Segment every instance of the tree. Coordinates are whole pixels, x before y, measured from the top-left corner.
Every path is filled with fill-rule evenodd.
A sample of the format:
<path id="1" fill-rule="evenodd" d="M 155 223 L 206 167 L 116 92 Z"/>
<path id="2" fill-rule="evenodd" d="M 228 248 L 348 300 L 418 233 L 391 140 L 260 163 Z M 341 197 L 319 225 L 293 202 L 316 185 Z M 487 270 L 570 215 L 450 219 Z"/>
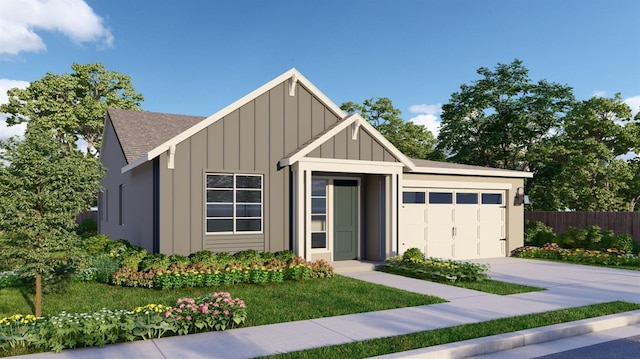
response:
<path id="1" fill-rule="evenodd" d="M 106 108 L 139 109 L 144 96 L 137 93 L 133 87 L 129 76 L 106 70 L 102 64 L 83 64 L 72 63 L 73 74 L 60 74 L 48 73 L 42 78 L 33 82 L 25 89 L 14 88 L 7 91 L 8 103 L 0 105 L 0 112 L 9 114 L 7 126 L 38 121 L 42 126 L 57 130 L 58 141 L 69 149 L 77 149 L 79 138 L 87 143 L 87 153 L 96 157 L 99 153 L 103 130 Z"/>
<path id="2" fill-rule="evenodd" d="M 523 66 L 522 61 L 516 59 L 510 64 L 502 64 L 498 63 L 494 71 L 482 67 L 476 72 L 483 77 L 469 85 L 462 85 L 459 92 L 453 93 L 448 103 L 443 106 L 442 121 L 436 150 L 447 154 L 452 162 L 507 169 L 535 171 L 528 156 L 530 149 L 553 135 L 553 130 L 558 127 L 562 118 L 575 101 L 570 87 L 548 82 L 544 80 L 533 83 L 528 76 L 528 70 Z"/>
<path id="3" fill-rule="evenodd" d="M 586 211 L 610 211 L 633 210 L 639 196 L 637 160 L 626 160 L 621 157 L 640 149 L 640 121 L 631 119 L 631 109 L 622 100 L 619 93 L 612 98 L 595 97 L 577 103 L 564 119 L 558 133 L 536 149 L 538 157 L 533 160 L 539 169 L 538 177 L 530 193 L 536 208 L 552 210 L 567 209 Z"/>
<path id="4" fill-rule="evenodd" d="M 349 113 L 358 113 L 366 120 L 370 123 L 390 142 L 403 153 L 409 157 L 419 159 L 426 159 L 433 151 L 435 144 L 435 139 L 432 133 L 426 129 L 423 125 L 419 125 L 412 122 L 405 122 L 400 117 L 401 111 L 393 107 L 391 99 L 385 97 L 366 99 L 362 105 L 351 102 L 346 102 L 342 104 L 340 108 Z"/>
<path id="5" fill-rule="evenodd" d="M 36 125 L 35 122 L 28 125 L 23 140 L 19 142 L 13 138 L 2 144 L 3 150 L 1 160 L 9 164 L 0 168 L 0 229 L 7 235 L 6 247 L 2 249 L 1 256 L 19 258 L 23 264 L 20 268 L 22 275 L 28 278 L 35 278 L 35 291 L 36 295 L 35 312 L 36 316 L 42 316 L 42 279 L 53 275 L 62 268 L 73 266 L 77 237 L 74 231 L 76 227 L 75 219 L 79 212 L 88 208 L 100 186 L 99 182 L 104 173 L 103 167 L 97 159 L 75 151 L 68 152 L 59 142 L 61 136 L 58 130 Z"/>

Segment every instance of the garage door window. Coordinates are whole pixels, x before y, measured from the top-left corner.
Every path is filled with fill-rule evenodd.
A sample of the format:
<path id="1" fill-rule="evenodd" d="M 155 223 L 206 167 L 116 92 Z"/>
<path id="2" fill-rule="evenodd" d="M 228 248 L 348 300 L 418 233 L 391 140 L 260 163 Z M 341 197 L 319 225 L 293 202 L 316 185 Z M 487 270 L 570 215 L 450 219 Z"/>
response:
<path id="1" fill-rule="evenodd" d="M 425 202 L 425 192 L 403 192 L 403 203 L 406 204 L 424 204 Z"/>
<path id="2" fill-rule="evenodd" d="M 429 204 L 452 204 L 453 202 L 453 194 L 450 192 L 429 192 Z"/>
<path id="3" fill-rule="evenodd" d="M 478 204 L 478 194 L 476 193 L 456 193 L 456 204 Z"/>
<path id="4" fill-rule="evenodd" d="M 501 205 L 502 203 L 502 194 L 500 193 L 483 193 L 482 196 L 482 204 L 494 204 Z"/>

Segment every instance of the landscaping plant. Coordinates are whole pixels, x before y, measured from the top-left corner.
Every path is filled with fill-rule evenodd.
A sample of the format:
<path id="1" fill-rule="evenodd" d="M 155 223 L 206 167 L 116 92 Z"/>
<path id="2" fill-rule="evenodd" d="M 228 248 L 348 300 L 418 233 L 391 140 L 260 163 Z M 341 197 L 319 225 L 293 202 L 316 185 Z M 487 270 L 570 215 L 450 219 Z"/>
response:
<path id="1" fill-rule="evenodd" d="M 421 251 L 416 248 L 409 248 L 402 257 L 397 256 L 386 260 L 382 270 L 389 273 L 406 274 L 415 277 L 440 282 L 450 282 L 448 283 L 481 281 L 488 279 L 488 265 L 469 262 L 435 258 L 425 258 Z"/>

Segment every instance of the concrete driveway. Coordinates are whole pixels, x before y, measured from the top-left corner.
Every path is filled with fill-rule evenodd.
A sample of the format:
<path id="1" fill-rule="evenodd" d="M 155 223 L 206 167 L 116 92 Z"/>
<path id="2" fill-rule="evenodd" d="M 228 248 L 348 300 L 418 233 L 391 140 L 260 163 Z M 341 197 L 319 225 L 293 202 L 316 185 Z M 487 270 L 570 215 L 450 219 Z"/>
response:
<path id="1" fill-rule="evenodd" d="M 546 288 L 546 291 L 521 294 L 512 297 L 523 297 L 539 302 L 564 305 L 568 299 L 571 307 L 615 300 L 640 303 L 640 271 L 636 271 L 554 262 L 513 258 L 496 258 L 477 262 L 491 265 L 490 273 L 491 279 Z"/>

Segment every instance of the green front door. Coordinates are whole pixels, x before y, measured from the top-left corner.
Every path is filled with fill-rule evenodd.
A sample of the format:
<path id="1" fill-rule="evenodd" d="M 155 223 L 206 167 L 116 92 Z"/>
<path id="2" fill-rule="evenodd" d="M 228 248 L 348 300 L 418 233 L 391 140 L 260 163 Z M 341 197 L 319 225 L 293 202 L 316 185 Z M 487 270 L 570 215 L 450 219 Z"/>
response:
<path id="1" fill-rule="evenodd" d="M 334 261 L 357 259 L 358 219 L 358 184 L 357 180 L 336 180 L 333 181 L 334 191 L 333 195 L 334 199 L 333 214 L 333 237 Z"/>

